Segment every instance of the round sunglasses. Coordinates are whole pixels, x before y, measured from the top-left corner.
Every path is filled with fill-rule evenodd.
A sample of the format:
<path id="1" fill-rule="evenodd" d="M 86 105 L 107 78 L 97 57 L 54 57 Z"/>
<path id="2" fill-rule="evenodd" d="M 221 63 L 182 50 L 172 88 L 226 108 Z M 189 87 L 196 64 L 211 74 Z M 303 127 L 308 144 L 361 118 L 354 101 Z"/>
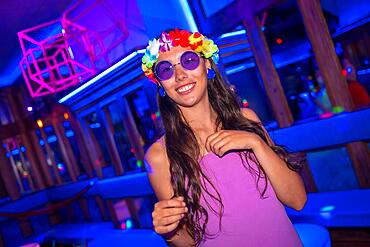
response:
<path id="1" fill-rule="evenodd" d="M 170 79 L 174 74 L 176 65 L 181 64 L 181 67 L 187 70 L 193 70 L 197 68 L 199 66 L 200 62 L 200 55 L 197 53 L 193 51 L 185 51 L 180 57 L 180 62 L 176 64 L 172 64 L 172 63 L 166 60 L 163 60 L 157 63 L 154 68 L 154 73 L 158 79 L 162 81 Z"/>

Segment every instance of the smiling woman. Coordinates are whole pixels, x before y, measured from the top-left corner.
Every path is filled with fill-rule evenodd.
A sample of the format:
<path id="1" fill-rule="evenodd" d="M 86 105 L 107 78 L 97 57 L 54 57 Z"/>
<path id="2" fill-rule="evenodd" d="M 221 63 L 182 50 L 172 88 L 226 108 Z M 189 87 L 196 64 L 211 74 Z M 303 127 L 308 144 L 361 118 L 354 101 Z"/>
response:
<path id="1" fill-rule="evenodd" d="M 177 29 L 162 33 L 160 37 L 151 41 L 142 60 L 144 73 L 158 85 L 158 102 L 166 134 L 150 147 L 145 156 L 148 167 L 150 181 L 158 200 L 152 215 L 155 231 L 163 236 L 174 246 L 277 246 L 301 246 L 301 242 L 284 210 L 282 203 L 298 210 L 302 208 L 306 200 L 306 196 L 302 180 L 296 172 L 300 167 L 300 163 L 292 162 L 286 151 L 272 142 L 257 116 L 252 110 L 239 108 L 237 98 L 230 86 L 225 83 L 220 74 L 215 63 L 218 59 L 218 48 L 213 42 L 201 34 Z"/>

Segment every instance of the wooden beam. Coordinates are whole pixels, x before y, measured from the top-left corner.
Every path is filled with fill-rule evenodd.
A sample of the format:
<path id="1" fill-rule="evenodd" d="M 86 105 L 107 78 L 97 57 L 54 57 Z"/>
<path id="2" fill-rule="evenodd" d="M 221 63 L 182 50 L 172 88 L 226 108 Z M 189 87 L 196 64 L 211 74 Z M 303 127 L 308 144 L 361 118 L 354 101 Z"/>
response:
<path id="1" fill-rule="evenodd" d="M 115 175 L 119 176 L 123 174 L 123 169 L 120 157 L 117 148 L 114 138 L 114 130 L 109 110 L 106 108 L 102 109 L 98 108 L 96 110 L 99 122 L 101 123 L 103 128 L 105 140 L 107 147 L 111 160 L 113 166 L 115 171 Z"/>
<path id="2" fill-rule="evenodd" d="M 67 143 L 68 145 L 69 143 L 65 136 L 64 131 L 63 132 L 60 125 L 61 123 L 57 120 L 56 116 L 52 116 L 52 124 L 53 128 L 58 140 L 58 145 L 62 155 L 63 160 L 66 165 L 68 172 L 69 175 L 72 181 L 75 182 L 77 181 L 77 176 L 75 170 L 76 163 L 72 159 L 75 157 L 71 157 L 67 149 L 68 149 Z"/>
<path id="3" fill-rule="evenodd" d="M 121 98 L 119 97 L 116 102 L 120 105 L 123 122 L 124 127 L 129 139 L 131 146 L 135 150 L 134 154 L 137 160 L 139 160 L 143 161 L 144 159 L 144 151 L 142 145 L 142 138 L 138 130 L 130 109 L 126 98 Z M 142 170 L 144 170 L 146 166 L 142 165 Z"/>
<path id="4" fill-rule="evenodd" d="M 308 37 L 312 45 L 316 60 L 325 83 L 329 98 L 333 106 L 341 106 L 347 111 L 352 111 L 354 107 L 345 77 L 341 73 L 342 68 L 335 52 L 334 44 L 332 40 L 321 8 L 320 1 L 316 0 L 312 0 L 308 1 L 304 0 L 298 0 L 298 5 L 301 12 Z M 370 161 L 368 148 L 366 143 L 360 142 L 354 142 L 346 145 L 352 164 L 357 176 L 360 186 L 364 188 L 370 187 Z"/>
<path id="5" fill-rule="evenodd" d="M 341 73 L 341 66 L 335 51 L 334 45 L 330 35 L 326 21 L 321 8 L 319 0 L 297 0 L 298 5 L 303 18 L 303 20 L 309 40 L 310 40 L 317 63 L 325 84 L 329 98 L 333 106 L 341 106 L 347 111 L 353 111 L 353 104 L 345 77 Z"/>
<path id="6" fill-rule="evenodd" d="M 50 173 L 50 170 L 44 153 L 40 146 L 39 141 L 39 139 L 36 134 L 34 130 L 31 130 L 29 133 L 32 148 L 33 148 L 39 163 L 40 171 L 43 175 L 43 177 L 47 187 L 54 185 L 54 182 Z"/>
<path id="7" fill-rule="evenodd" d="M 94 198 L 95 198 L 95 202 L 96 202 L 99 209 L 100 215 L 101 213 L 102 218 L 104 221 L 108 221 L 109 219 L 109 218 L 106 211 L 106 207 L 104 201 L 101 196 L 102 195 L 95 195 Z"/>
<path id="8" fill-rule="evenodd" d="M 114 228 L 119 229 L 121 229 L 121 225 L 116 212 L 115 210 L 113 201 L 110 199 L 107 200 L 107 205 L 110 215 L 112 221 L 114 226 Z"/>
<path id="9" fill-rule="evenodd" d="M 270 103 L 274 113 L 275 118 L 281 128 L 290 126 L 293 122 L 292 114 L 287 102 L 279 77 L 273 64 L 271 56 L 267 42 L 265 37 L 261 29 L 260 22 L 256 16 L 250 16 L 251 14 L 246 13 L 243 22 L 247 30 L 249 42 L 251 45 L 253 53 L 267 93 Z"/>
<path id="10" fill-rule="evenodd" d="M 21 137 L 21 141 L 22 143 L 25 147 L 27 152 L 26 153 L 27 157 L 29 161 L 32 172 L 32 178 L 34 179 L 38 189 L 44 189 L 45 185 L 42 177 L 40 173 L 40 171 L 36 157 L 34 152 L 33 151 L 30 138 L 27 134 L 28 131 L 22 117 L 24 112 L 17 102 L 21 97 L 18 92 L 14 92 L 7 96 L 9 97 L 8 98 L 9 106 L 13 114 L 16 123 L 19 127 L 19 131 L 18 135 Z"/>
<path id="11" fill-rule="evenodd" d="M 43 128 L 38 129 L 40 130 L 41 138 L 43 139 L 46 152 L 47 159 L 47 163 L 52 167 L 57 184 L 61 184 L 62 182 L 62 180 L 57 167 L 55 159 L 54 152 L 50 146 L 47 140 L 47 136 Z"/>
<path id="12" fill-rule="evenodd" d="M 84 138 L 84 142 L 87 146 L 87 148 L 86 153 L 82 153 L 82 155 L 88 155 L 91 161 L 92 166 L 94 169 L 98 178 L 103 178 L 102 168 L 101 167 L 96 148 L 98 148 L 98 146 L 94 144 L 94 137 L 92 132 L 90 131 L 85 119 L 84 118 L 80 118 L 78 122 L 82 133 L 82 137 Z"/>
<path id="13" fill-rule="evenodd" d="M 366 142 L 353 142 L 351 143 L 345 144 L 351 159 L 352 165 L 355 171 L 359 184 L 361 188 L 369 188 L 370 186 L 370 155 L 368 145 Z"/>
<path id="14" fill-rule="evenodd" d="M 0 151 L 0 175 L 6 189 L 8 196 L 13 200 L 20 198 L 21 194 L 19 189 L 18 188 L 16 177 L 14 173 L 13 174 L 13 169 L 10 169 L 11 165 L 6 157 L 5 151 L 2 146 L 2 142 L 1 144 Z"/>
<path id="15" fill-rule="evenodd" d="M 87 150 L 88 150 L 88 146 L 84 137 L 81 125 L 75 117 L 71 112 L 68 112 L 71 125 L 72 129 L 74 132 L 76 139 L 76 140 L 80 154 L 80 161 L 82 164 L 89 178 L 93 178 L 94 177 L 93 172 L 93 163 L 94 161 L 90 154 Z"/>

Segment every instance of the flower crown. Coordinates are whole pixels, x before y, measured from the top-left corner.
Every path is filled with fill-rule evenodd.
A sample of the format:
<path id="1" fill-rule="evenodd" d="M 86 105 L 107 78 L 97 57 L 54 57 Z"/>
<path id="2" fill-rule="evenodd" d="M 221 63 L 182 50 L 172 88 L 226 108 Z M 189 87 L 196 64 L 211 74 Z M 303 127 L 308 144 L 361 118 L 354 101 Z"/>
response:
<path id="1" fill-rule="evenodd" d="M 212 40 L 207 38 L 203 35 L 198 32 L 191 33 L 191 32 L 184 30 L 175 29 L 175 30 L 168 32 L 170 33 L 164 32 L 161 34 L 159 39 L 154 39 L 150 41 L 147 47 L 144 55 L 142 59 L 142 69 L 144 73 L 151 81 L 155 82 L 155 77 L 153 71 L 153 65 L 158 61 L 159 52 L 164 52 L 169 51 L 173 47 L 181 46 L 185 48 L 189 47 L 193 50 L 201 54 L 203 57 L 208 58 L 212 57 L 213 61 L 217 63 L 219 59 L 218 51 L 219 51 L 217 46 Z"/>

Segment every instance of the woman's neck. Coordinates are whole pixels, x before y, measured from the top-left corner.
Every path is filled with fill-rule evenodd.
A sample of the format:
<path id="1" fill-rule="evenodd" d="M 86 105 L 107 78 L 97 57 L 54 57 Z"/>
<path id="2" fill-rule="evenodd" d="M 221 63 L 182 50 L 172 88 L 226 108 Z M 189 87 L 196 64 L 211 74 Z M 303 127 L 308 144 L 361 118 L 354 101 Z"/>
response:
<path id="1" fill-rule="evenodd" d="M 179 107 L 186 121 L 194 131 L 196 135 L 201 133 L 196 133 L 199 132 L 206 132 L 211 133 L 215 132 L 216 126 L 217 113 L 214 111 L 208 100 L 206 101 L 200 102 L 192 107 L 187 108 L 183 107 Z"/>

